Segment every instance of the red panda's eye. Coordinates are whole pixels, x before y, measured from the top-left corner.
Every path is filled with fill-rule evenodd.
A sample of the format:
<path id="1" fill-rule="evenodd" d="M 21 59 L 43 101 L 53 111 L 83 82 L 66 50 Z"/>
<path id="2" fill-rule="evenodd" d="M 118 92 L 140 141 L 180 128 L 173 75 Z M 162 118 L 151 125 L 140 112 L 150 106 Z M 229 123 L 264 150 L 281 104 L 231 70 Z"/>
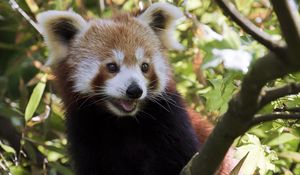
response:
<path id="1" fill-rule="evenodd" d="M 143 73 L 144 73 L 148 72 L 149 68 L 149 64 L 148 63 L 144 63 L 141 65 L 141 69 Z"/>
<path id="2" fill-rule="evenodd" d="M 119 68 L 116 63 L 109 63 L 106 65 L 109 72 L 111 73 L 115 73 L 119 71 Z"/>

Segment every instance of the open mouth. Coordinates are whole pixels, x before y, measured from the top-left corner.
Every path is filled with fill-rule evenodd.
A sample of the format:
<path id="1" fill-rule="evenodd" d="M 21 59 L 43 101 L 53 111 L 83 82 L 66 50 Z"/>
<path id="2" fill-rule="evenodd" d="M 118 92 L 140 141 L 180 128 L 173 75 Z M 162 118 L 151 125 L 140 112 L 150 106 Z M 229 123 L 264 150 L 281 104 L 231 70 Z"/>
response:
<path id="1" fill-rule="evenodd" d="M 118 109 L 124 112 L 129 113 L 133 111 L 137 108 L 137 102 L 138 102 L 137 100 L 121 99 L 113 99 L 109 101 L 111 102 L 111 104 L 115 106 Z"/>

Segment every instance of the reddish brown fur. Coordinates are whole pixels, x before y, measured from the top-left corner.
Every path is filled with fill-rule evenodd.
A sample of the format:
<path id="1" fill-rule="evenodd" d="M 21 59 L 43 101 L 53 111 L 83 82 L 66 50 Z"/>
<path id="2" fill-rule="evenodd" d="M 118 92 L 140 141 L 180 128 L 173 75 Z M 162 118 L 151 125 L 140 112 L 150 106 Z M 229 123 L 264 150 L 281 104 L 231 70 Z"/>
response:
<path id="1" fill-rule="evenodd" d="M 158 88 L 158 81 L 159 81 L 157 76 L 154 71 L 153 67 L 152 66 L 150 70 L 146 75 L 146 76 L 150 83 L 149 84 L 149 88 L 150 90 L 154 90 Z"/>
<path id="2" fill-rule="evenodd" d="M 188 110 L 188 111 L 190 118 L 192 122 L 193 127 L 195 130 L 201 143 L 204 143 L 210 134 L 213 128 L 213 125 L 207 120 L 200 116 L 200 114 L 195 112 L 191 109 Z"/>
<path id="3" fill-rule="evenodd" d="M 118 73 L 110 73 L 108 72 L 105 64 L 101 64 L 100 67 L 99 72 L 94 79 L 92 83 L 93 87 L 94 91 L 95 90 L 99 89 L 99 87 L 104 86 L 105 82 L 106 81 L 116 75 Z"/>
<path id="4" fill-rule="evenodd" d="M 135 54 L 135 50 L 141 46 L 144 50 L 144 54 L 146 58 L 151 59 L 153 54 L 156 50 L 160 50 L 161 46 L 159 45 L 159 41 L 155 34 L 148 28 L 142 25 L 128 15 L 122 15 L 112 19 L 117 23 L 111 25 L 107 25 L 103 24 L 102 20 L 97 20 L 93 21 L 90 28 L 81 40 L 81 45 L 87 45 L 90 52 L 94 53 L 103 61 L 108 58 L 112 57 L 111 49 L 116 49 L 120 50 L 124 53 L 125 57 L 124 62 L 125 65 L 134 65 L 136 62 Z M 146 30 L 146 33 L 142 32 Z"/>
<path id="5" fill-rule="evenodd" d="M 129 67 L 137 64 L 137 60 L 135 56 L 135 52 L 137 48 L 141 47 L 144 51 L 144 57 L 143 59 L 150 63 L 153 56 L 157 50 L 163 50 L 163 47 L 160 43 L 158 38 L 152 30 L 148 27 L 142 25 L 135 19 L 131 17 L 127 14 L 123 14 L 113 18 L 112 21 L 97 20 L 91 21 L 91 26 L 80 39 L 75 41 L 70 48 L 70 55 L 67 59 L 73 60 L 66 63 L 70 64 L 72 68 L 77 62 L 86 57 L 95 57 L 102 62 L 101 66 L 100 71 L 93 81 L 93 86 L 98 86 L 103 85 L 104 82 L 114 76 L 110 73 L 108 73 L 106 67 L 105 69 L 105 64 L 116 61 L 113 59 L 112 49 L 121 50 L 124 54 L 124 60 L 122 64 L 126 65 Z M 151 82 L 151 86 L 156 89 L 158 86 L 157 74 L 156 76 L 153 66 L 150 65 L 150 70 L 145 75 L 149 82 Z"/>
<path id="6" fill-rule="evenodd" d="M 188 109 L 189 116 L 191 120 L 194 130 L 195 130 L 199 140 L 200 140 L 200 143 L 204 143 L 211 133 L 213 129 L 213 125 L 207 120 L 202 117 L 201 117 L 199 113 L 197 113 L 191 109 Z M 219 175 L 228 175 L 231 170 L 232 170 L 233 166 L 233 150 L 230 149 L 227 154 L 219 170 Z"/>

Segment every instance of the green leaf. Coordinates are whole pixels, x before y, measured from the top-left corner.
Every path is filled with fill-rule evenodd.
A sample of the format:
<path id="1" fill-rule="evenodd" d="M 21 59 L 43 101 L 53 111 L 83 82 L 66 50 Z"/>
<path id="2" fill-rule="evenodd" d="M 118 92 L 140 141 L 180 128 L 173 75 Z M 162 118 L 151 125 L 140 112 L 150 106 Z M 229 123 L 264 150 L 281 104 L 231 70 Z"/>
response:
<path id="1" fill-rule="evenodd" d="M 0 142 L 0 146 L 5 152 L 9 153 L 16 154 L 16 150 L 15 152 L 14 148 L 11 147 L 2 143 L 3 142 Z"/>
<path id="2" fill-rule="evenodd" d="M 193 10 L 198 9 L 202 6 L 202 2 L 198 0 L 188 0 L 190 1 L 186 1 L 186 9 L 189 11 Z"/>
<path id="3" fill-rule="evenodd" d="M 235 4 L 236 4 L 238 10 L 244 12 L 242 13 L 247 15 L 250 11 L 252 8 L 252 6 L 251 6 L 253 2 L 253 0 L 235 0 Z"/>
<path id="4" fill-rule="evenodd" d="M 73 175 L 72 171 L 64 166 L 58 163 L 54 162 L 50 162 L 49 165 L 55 169 L 60 173 L 64 175 Z"/>
<path id="5" fill-rule="evenodd" d="M 233 83 L 234 78 L 237 77 L 237 74 L 233 73 L 228 73 L 222 80 L 221 78 L 213 79 L 209 80 L 212 85 L 212 90 L 209 91 L 205 94 L 202 95 L 206 98 L 206 107 L 207 111 L 211 112 L 214 111 L 218 111 L 222 114 L 223 113 L 227 110 L 228 106 L 228 103 L 233 93 L 234 93 L 235 87 Z"/>
<path id="6" fill-rule="evenodd" d="M 16 175 L 31 175 L 31 173 L 30 173 L 24 168 L 20 166 L 13 166 L 11 167 L 10 168 L 11 174 Z"/>
<path id="7" fill-rule="evenodd" d="M 28 121 L 33 117 L 33 115 L 37 108 L 39 104 L 42 97 L 43 93 L 45 89 L 47 78 L 47 74 L 46 74 L 44 75 L 43 75 L 39 83 L 37 84 L 32 93 L 29 101 L 26 108 L 25 113 L 25 120 Z"/>
<path id="8" fill-rule="evenodd" d="M 225 30 L 224 41 L 231 47 L 229 48 L 235 49 L 239 49 L 241 46 L 241 42 L 240 37 L 237 33 L 237 32 L 230 28 L 227 28 L 226 32 Z"/>
<path id="9" fill-rule="evenodd" d="M 300 153 L 296 152 L 286 151 L 281 153 L 280 152 L 279 157 L 285 158 L 289 160 L 293 160 L 291 161 L 295 162 L 299 163 L 300 161 Z"/>
<path id="10" fill-rule="evenodd" d="M 268 142 L 267 145 L 272 146 L 276 146 L 280 144 L 283 144 L 296 139 L 298 139 L 300 138 L 292 134 L 288 133 L 284 133 L 282 134 Z"/>
<path id="11" fill-rule="evenodd" d="M 266 146 L 261 144 L 259 138 L 255 136 L 250 134 L 246 134 L 242 139 L 242 141 L 244 145 L 237 148 L 236 157 L 241 159 L 247 154 L 249 154 L 246 159 L 241 169 L 240 168 L 240 173 L 244 175 L 252 175 L 256 170 L 257 169 L 259 170 L 259 174 L 265 174 L 269 171 L 275 171 L 275 166 L 272 162 L 273 160 L 277 160 L 277 156 L 274 151 L 272 151 Z"/>

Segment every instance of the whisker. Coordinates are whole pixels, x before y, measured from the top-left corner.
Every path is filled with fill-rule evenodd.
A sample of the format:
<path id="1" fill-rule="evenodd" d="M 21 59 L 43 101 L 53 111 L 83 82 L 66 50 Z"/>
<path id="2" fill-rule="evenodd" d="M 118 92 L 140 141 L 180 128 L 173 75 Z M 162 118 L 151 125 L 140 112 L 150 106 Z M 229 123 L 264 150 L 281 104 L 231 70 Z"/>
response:
<path id="1" fill-rule="evenodd" d="M 86 107 L 85 108 L 90 106 L 95 104 L 101 101 L 103 101 L 107 99 L 109 99 L 109 97 L 104 97 L 99 99 L 95 101 L 94 101 L 91 103 L 83 107 Z M 84 108 L 83 108 L 83 109 L 84 109 Z"/>
<path id="2" fill-rule="evenodd" d="M 168 94 L 176 96 L 181 98 L 182 96 L 180 94 L 172 92 L 170 92 L 164 91 L 166 92 L 162 92 L 164 93 L 168 95 Z"/>
<path id="3" fill-rule="evenodd" d="M 159 94 L 158 97 L 159 98 L 163 100 L 167 103 L 168 106 L 170 111 L 172 111 L 167 99 L 161 94 Z"/>
<path id="4" fill-rule="evenodd" d="M 145 116 L 149 117 L 154 120 L 158 120 L 150 114 L 144 111 L 145 110 L 142 110 L 138 111 L 144 114 L 147 114 Z M 141 116 L 139 113 L 137 114 Z"/>
<path id="5" fill-rule="evenodd" d="M 169 107 L 170 109 L 170 105 L 171 105 L 177 108 L 181 109 L 186 110 L 185 108 L 178 105 L 177 105 L 175 100 L 170 97 L 171 96 L 166 93 L 168 92 L 163 92 L 163 94 L 153 94 L 149 93 L 149 98 L 150 96 L 153 100 L 153 98 L 157 98 L 161 99 L 165 101 Z M 179 97 L 181 97 L 181 96 L 175 93 L 168 93 Z"/>
<path id="6" fill-rule="evenodd" d="M 80 107 L 84 106 L 84 105 L 87 101 L 93 97 L 95 96 L 87 96 L 89 97 L 85 97 L 87 98 L 80 104 L 79 109 L 83 109 Z"/>
<path id="7" fill-rule="evenodd" d="M 161 107 L 165 109 L 166 111 L 171 112 L 161 104 L 154 98 L 148 98 L 149 100 L 157 104 Z"/>
<path id="8" fill-rule="evenodd" d="M 168 102 L 175 107 L 179 108 L 180 109 L 187 110 L 185 108 L 176 104 L 176 101 L 175 101 L 169 97 L 168 99 L 170 100 Z"/>
<path id="9" fill-rule="evenodd" d="M 136 123 L 140 124 L 140 122 L 136 116 L 134 117 L 133 118 L 138 122 Z"/>

